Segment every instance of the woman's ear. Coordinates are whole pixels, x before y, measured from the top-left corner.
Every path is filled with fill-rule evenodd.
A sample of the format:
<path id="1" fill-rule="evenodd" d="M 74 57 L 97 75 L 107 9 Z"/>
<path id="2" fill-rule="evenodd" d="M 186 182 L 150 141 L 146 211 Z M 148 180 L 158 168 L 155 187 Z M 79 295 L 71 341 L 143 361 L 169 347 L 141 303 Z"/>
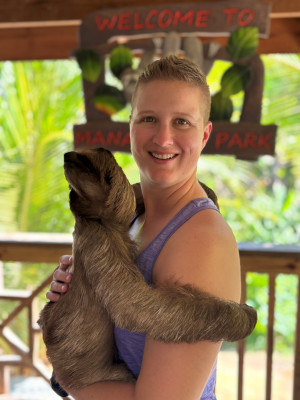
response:
<path id="1" fill-rule="evenodd" d="M 204 129 L 203 137 L 202 142 L 202 151 L 205 146 L 211 134 L 212 128 L 212 122 L 210 121 L 208 121 L 205 126 Z"/>

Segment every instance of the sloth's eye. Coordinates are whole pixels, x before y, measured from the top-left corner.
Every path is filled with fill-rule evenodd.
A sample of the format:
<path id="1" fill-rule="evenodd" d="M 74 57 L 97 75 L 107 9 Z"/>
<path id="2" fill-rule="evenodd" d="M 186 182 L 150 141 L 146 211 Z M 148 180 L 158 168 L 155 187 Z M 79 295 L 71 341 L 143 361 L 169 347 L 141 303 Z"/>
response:
<path id="1" fill-rule="evenodd" d="M 111 184 L 111 182 L 112 180 L 110 175 L 105 175 L 105 176 L 104 178 L 106 183 L 109 187 Z"/>

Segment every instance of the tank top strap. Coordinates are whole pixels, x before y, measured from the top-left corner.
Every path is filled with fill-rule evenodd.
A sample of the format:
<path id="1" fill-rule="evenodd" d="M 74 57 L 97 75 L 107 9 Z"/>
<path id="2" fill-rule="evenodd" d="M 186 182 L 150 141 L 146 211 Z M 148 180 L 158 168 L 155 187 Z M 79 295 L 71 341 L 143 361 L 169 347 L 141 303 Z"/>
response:
<path id="1" fill-rule="evenodd" d="M 162 230 L 154 239 L 137 257 L 136 262 L 139 266 L 145 278 L 148 283 L 152 283 L 152 270 L 154 266 L 156 260 L 160 252 L 169 238 L 188 220 L 194 215 L 199 212 L 208 209 L 212 209 L 220 212 L 216 206 L 211 199 L 207 198 L 198 198 L 193 200 L 181 209 L 174 217 Z"/>

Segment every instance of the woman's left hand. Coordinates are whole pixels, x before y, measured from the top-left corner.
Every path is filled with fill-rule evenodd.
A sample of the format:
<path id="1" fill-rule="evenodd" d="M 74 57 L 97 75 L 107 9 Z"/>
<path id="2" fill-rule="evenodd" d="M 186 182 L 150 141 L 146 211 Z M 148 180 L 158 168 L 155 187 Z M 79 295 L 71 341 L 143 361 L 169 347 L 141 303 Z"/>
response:
<path id="1" fill-rule="evenodd" d="M 67 292 L 69 285 L 72 279 L 72 273 L 67 271 L 73 262 L 72 256 L 68 255 L 63 255 L 59 261 L 59 265 L 54 272 L 53 276 L 53 280 L 50 285 L 50 291 L 48 291 L 46 295 L 47 299 L 52 302 L 56 302 L 60 300 L 60 295 Z"/>

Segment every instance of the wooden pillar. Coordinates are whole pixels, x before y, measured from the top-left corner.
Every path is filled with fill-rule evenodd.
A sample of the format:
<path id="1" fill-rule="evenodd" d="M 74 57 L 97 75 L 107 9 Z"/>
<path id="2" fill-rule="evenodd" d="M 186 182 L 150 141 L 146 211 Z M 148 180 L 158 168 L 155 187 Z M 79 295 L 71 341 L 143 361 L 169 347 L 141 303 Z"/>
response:
<path id="1" fill-rule="evenodd" d="M 275 284 L 276 274 L 269 274 L 269 304 L 268 317 L 267 340 L 267 368 L 266 375 L 267 373 L 266 380 L 266 400 L 271 400 L 272 382 L 272 374 L 273 360 L 274 338 L 274 326 L 275 304 Z"/>
<path id="2" fill-rule="evenodd" d="M 0 395 L 9 393 L 10 387 L 10 367 L 2 364 L 1 366 L 0 364 Z"/>
<path id="3" fill-rule="evenodd" d="M 245 339 L 238 341 L 238 400 L 243 400 L 243 396 L 244 376 L 244 358 L 246 346 L 246 341 Z M 247 294 L 246 291 L 247 290 L 246 285 L 246 273 L 242 270 L 241 277 L 241 302 L 242 304 L 246 303 Z"/>
<path id="4" fill-rule="evenodd" d="M 3 261 L 0 260 L 0 290 L 4 289 L 4 272 Z"/>
<path id="5" fill-rule="evenodd" d="M 295 350 L 294 369 L 294 383 L 293 396 L 293 400 L 297 400 L 300 399 L 300 276 L 298 276 L 298 297 L 297 318 L 297 322 L 295 334 Z"/>

